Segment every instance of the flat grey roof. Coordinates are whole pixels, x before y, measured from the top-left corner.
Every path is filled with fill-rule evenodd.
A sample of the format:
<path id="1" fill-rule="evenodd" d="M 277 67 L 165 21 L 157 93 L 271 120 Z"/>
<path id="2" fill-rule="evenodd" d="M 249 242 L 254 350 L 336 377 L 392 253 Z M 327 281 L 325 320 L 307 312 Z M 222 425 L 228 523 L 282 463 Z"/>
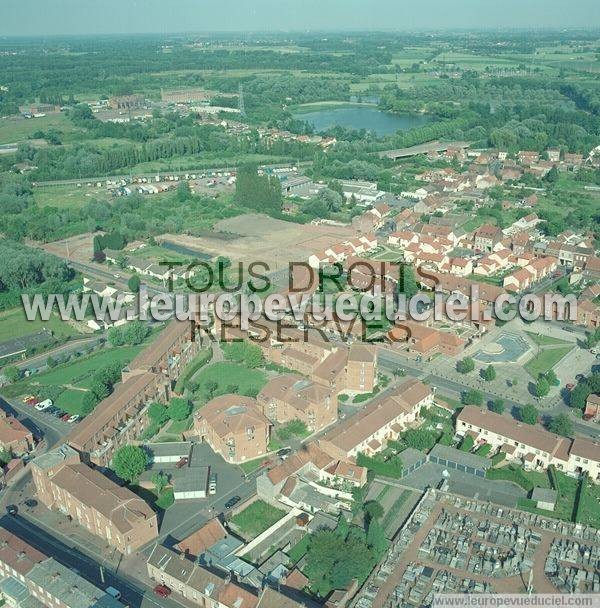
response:
<path id="1" fill-rule="evenodd" d="M 78 456 L 78 452 L 66 444 L 64 444 L 50 451 L 35 458 L 32 462 L 41 469 L 48 469 L 56 466 L 75 456 Z"/>
<path id="2" fill-rule="evenodd" d="M 535 487 L 532 493 L 532 499 L 538 501 L 546 502 L 551 503 L 556 503 L 557 498 L 558 494 L 557 491 L 549 488 Z"/>
<path id="3" fill-rule="evenodd" d="M 433 456 L 439 458 L 476 469 L 481 469 L 485 470 L 491 467 L 491 462 L 485 458 L 447 446 L 436 444 L 429 454 L 430 460 Z"/>
<path id="4" fill-rule="evenodd" d="M 406 469 L 419 462 L 423 462 L 427 460 L 427 455 L 423 452 L 409 447 L 400 452 L 398 456 L 402 462 L 404 468 Z"/>
<path id="5" fill-rule="evenodd" d="M 165 442 L 163 443 L 156 443 L 146 444 L 145 447 L 153 458 L 159 457 L 178 456 L 182 457 L 190 455 L 191 446 L 191 442 Z"/>
<path id="6" fill-rule="evenodd" d="M 171 474 L 175 493 L 184 492 L 190 492 L 206 490 L 208 481 L 209 467 L 186 467 L 173 471 Z"/>

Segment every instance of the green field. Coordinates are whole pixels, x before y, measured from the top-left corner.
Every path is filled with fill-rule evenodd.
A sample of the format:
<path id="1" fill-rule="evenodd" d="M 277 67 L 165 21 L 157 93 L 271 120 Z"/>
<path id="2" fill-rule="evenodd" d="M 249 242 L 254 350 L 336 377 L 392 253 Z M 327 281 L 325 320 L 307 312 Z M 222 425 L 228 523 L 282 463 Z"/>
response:
<path id="1" fill-rule="evenodd" d="M 104 349 L 96 354 L 57 368 L 48 372 L 33 377 L 38 384 L 45 385 L 53 385 L 62 386 L 71 384 L 78 387 L 88 389 L 93 373 L 108 364 L 118 362 L 123 365 L 132 360 L 141 350 L 144 346 L 140 345 Z"/>
<path id="2" fill-rule="evenodd" d="M 195 381 L 198 385 L 198 390 L 202 392 L 207 382 L 215 382 L 219 385 L 214 394 L 223 394 L 227 389 L 227 387 L 237 387 L 236 393 L 243 394 L 259 392 L 266 383 L 267 379 L 266 375 L 262 370 L 250 369 L 238 364 L 226 362 L 217 362 L 202 369 L 195 378 Z"/>
<path id="3" fill-rule="evenodd" d="M 232 517 L 231 522 L 237 526 L 243 534 L 253 538 L 258 536 L 277 522 L 285 515 L 285 511 L 276 508 L 261 500 L 258 500 L 251 504 L 244 510 Z"/>
<path id="4" fill-rule="evenodd" d="M 553 337 L 526 331 L 525 333 L 539 346 L 560 345 L 564 345 L 573 344 L 568 341 Z"/>
<path id="5" fill-rule="evenodd" d="M 41 207 L 50 206 L 62 209 L 73 208 L 79 208 L 91 200 L 113 200 L 112 195 L 108 192 L 104 186 L 98 188 L 96 184 L 92 186 L 86 186 L 89 182 L 82 180 L 82 186 L 72 185 L 48 186 L 37 187 L 33 189 L 34 200 Z"/>
<path id="6" fill-rule="evenodd" d="M 73 326 L 63 321 L 56 315 L 52 315 L 49 321 L 45 322 L 40 320 L 28 321 L 25 315 L 23 308 L 20 307 L 0 312 L 0 342 L 8 341 L 17 337 L 21 337 L 38 332 L 45 328 L 51 330 L 57 339 L 81 335 Z"/>
<path id="7" fill-rule="evenodd" d="M 64 114 L 51 114 L 39 118 L 27 119 L 15 116 L 0 118 L 0 144 L 15 143 L 30 139 L 38 131 L 46 131 L 49 129 L 54 129 L 63 133 L 72 133 L 78 131 L 72 124 Z"/>
<path id="8" fill-rule="evenodd" d="M 544 350 L 539 353 L 524 366 L 527 371 L 534 379 L 538 378 L 539 374 L 545 374 L 551 369 L 573 349 L 573 346 L 567 346 L 565 347 L 551 348 Z"/>

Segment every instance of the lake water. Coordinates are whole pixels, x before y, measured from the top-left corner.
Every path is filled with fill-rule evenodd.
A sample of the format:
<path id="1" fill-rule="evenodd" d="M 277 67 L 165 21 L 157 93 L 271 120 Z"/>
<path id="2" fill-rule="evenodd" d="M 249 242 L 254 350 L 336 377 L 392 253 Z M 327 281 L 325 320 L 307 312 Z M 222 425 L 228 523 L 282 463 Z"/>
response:
<path id="1" fill-rule="evenodd" d="M 432 117 L 418 114 L 408 114 L 398 115 L 385 112 L 371 106 L 348 106 L 295 114 L 295 118 L 306 121 L 312 125 L 317 133 L 335 126 L 359 130 L 364 129 L 374 132 L 378 136 L 388 135 L 400 130 L 404 131 L 431 123 Z"/>

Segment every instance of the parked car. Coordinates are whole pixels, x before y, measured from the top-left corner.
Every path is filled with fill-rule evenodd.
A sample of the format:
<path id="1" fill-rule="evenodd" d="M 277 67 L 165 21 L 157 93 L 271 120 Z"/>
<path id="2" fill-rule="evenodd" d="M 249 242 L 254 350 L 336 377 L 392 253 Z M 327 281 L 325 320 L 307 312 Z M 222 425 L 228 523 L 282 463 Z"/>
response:
<path id="1" fill-rule="evenodd" d="M 187 457 L 182 457 L 176 464 L 176 468 L 179 469 L 183 468 L 184 466 L 188 465 L 189 461 L 189 458 Z"/>
<path id="2" fill-rule="evenodd" d="M 58 418 L 62 418 L 66 413 L 65 412 L 61 410 L 57 410 L 53 415 Z"/>
<path id="3" fill-rule="evenodd" d="M 72 415 L 68 418 L 67 422 L 70 423 L 74 423 L 78 421 L 80 417 L 79 415 Z"/>
<path id="4" fill-rule="evenodd" d="M 159 584 L 155 586 L 153 590 L 154 594 L 160 597 L 164 598 L 168 597 L 171 593 L 171 590 L 168 586 Z"/>
<path id="5" fill-rule="evenodd" d="M 37 506 L 38 505 L 38 501 L 34 499 L 28 499 L 23 503 L 29 508 L 33 508 Z"/>
<path id="6" fill-rule="evenodd" d="M 208 486 L 208 490 L 210 495 L 214 495 L 216 494 L 217 486 L 217 478 L 215 474 L 212 474 L 210 477 Z"/>
<path id="7" fill-rule="evenodd" d="M 53 403 L 51 399 L 47 399 L 43 401 L 42 401 L 35 406 L 37 411 L 43 411 L 51 407 L 52 407 Z"/>
<path id="8" fill-rule="evenodd" d="M 68 413 L 65 413 L 60 419 L 64 421 L 67 421 L 70 416 Z"/>
<path id="9" fill-rule="evenodd" d="M 286 447 L 281 449 L 277 452 L 277 454 L 280 458 L 284 460 L 288 457 L 292 450 L 290 447 Z"/>
<path id="10" fill-rule="evenodd" d="M 232 508 L 234 506 L 239 502 L 240 502 L 241 498 L 240 496 L 234 496 L 225 503 L 225 508 L 228 509 Z"/>
<path id="11" fill-rule="evenodd" d="M 17 515 L 18 511 L 18 507 L 16 505 L 12 504 L 11 504 L 6 507 L 6 510 L 8 514 L 13 516 Z"/>
<path id="12" fill-rule="evenodd" d="M 34 395 L 27 395 L 22 398 L 22 402 L 26 404 L 28 404 L 28 402 L 36 398 L 35 397 Z"/>

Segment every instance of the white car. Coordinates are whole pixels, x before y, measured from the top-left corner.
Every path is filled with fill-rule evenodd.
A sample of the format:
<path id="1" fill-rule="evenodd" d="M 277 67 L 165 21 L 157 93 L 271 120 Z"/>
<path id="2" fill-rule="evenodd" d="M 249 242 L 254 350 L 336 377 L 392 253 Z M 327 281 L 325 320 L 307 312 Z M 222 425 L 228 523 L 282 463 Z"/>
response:
<path id="1" fill-rule="evenodd" d="M 79 415 L 71 415 L 67 420 L 68 423 L 74 423 L 78 421 L 80 417 Z"/>
<path id="2" fill-rule="evenodd" d="M 42 401 L 35 406 L 36 410 L 41 411 L 42 411 L 52 406 L 53 404 L 52 400 L 48 399 Z"/>

